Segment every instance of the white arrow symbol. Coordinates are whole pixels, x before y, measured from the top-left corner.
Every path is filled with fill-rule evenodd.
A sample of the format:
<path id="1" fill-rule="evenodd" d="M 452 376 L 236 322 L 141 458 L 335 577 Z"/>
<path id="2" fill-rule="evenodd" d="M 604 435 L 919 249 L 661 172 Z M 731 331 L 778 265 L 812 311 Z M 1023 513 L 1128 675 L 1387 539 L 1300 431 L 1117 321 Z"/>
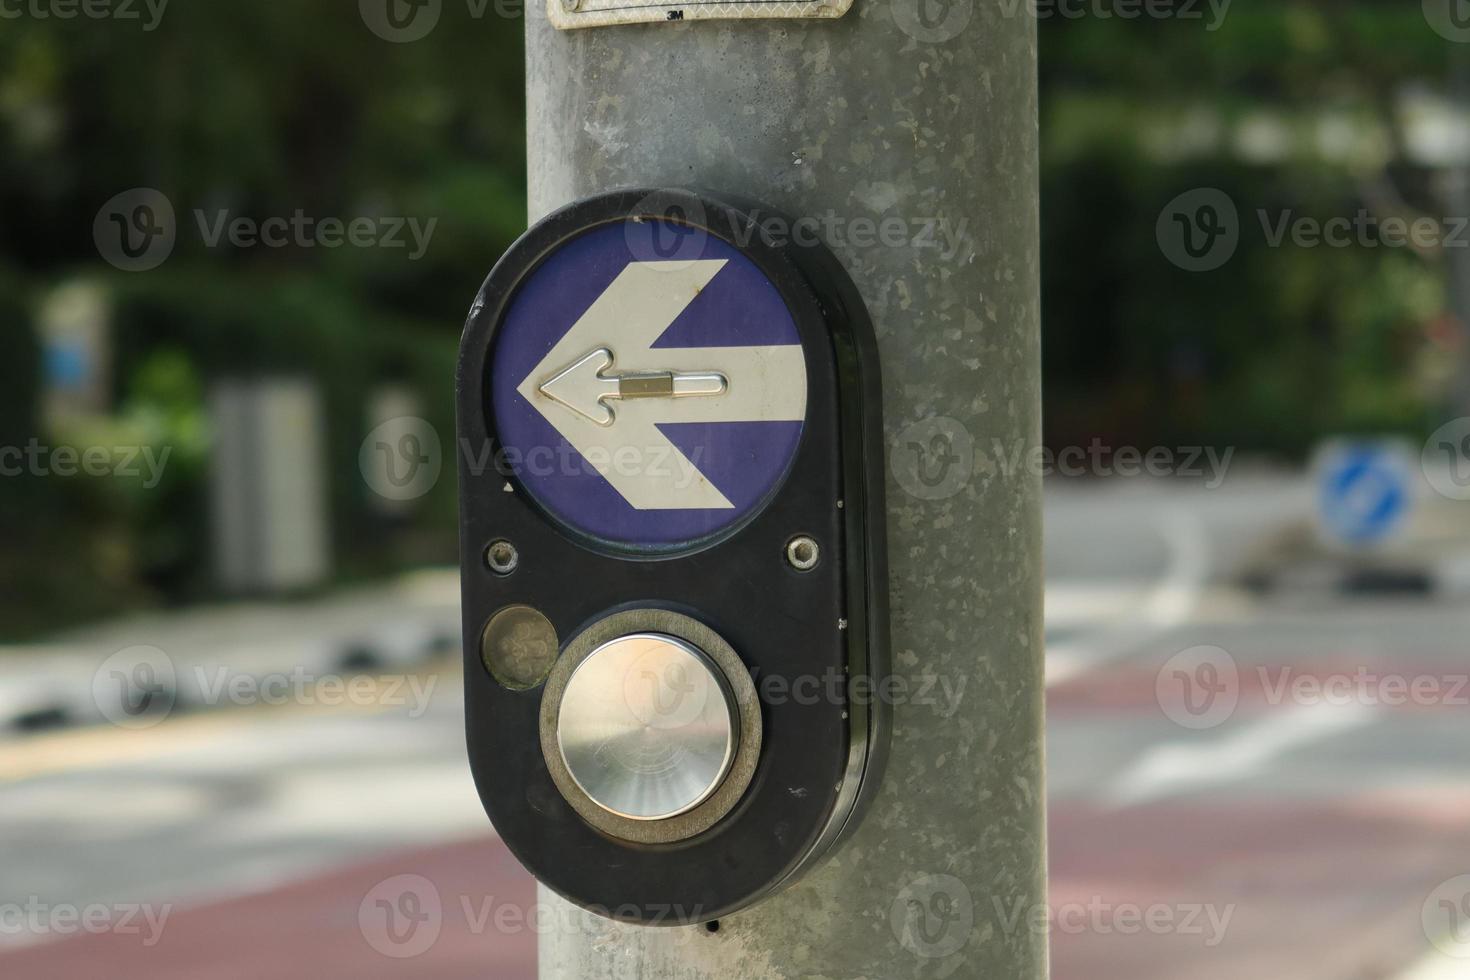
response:
<path id="1" fill-rule="evenodd" d="M 517 390 L 636 510 L 729 509 L 735 506 L 656 427 L 665 422 L 713 423 L 748 421 L 799 421 L 805 418 L 806 372 L 800 345 L 653 349 L 652 345 L 727 263 L 722 260 L 631 262 L 519 384 Z M 615 362 L 622 373 L 606 373 Z M 616 412 L 606 402 L 618 400 Z"/>
<path id="2" fill-rule="evenodd" d="M 616 417 L 606 401 L 623 399 L 723 394 L 728 386 L 727 378 L 717 372 L 681 373 L 667 371 L 651 372 L 631 372 L 615 375 L 606 374 L 615 361 L 614 353 L 606 348 L 599 348 L 584 356 L 538 387 L 539 391 L 600 425 L 610 426 Z"/>

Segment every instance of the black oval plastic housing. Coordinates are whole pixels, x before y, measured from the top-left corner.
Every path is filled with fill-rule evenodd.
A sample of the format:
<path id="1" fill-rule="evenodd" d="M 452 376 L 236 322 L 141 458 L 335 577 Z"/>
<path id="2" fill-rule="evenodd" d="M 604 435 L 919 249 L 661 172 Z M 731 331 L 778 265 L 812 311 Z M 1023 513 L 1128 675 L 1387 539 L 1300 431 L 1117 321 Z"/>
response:
<path id="1" fill-rule="evenodd" d="M 889 673 L 880 376 L 872 325 L 857 291 L 835 257 L 822 244 L 796 244 L 770 230 L 793 228 L 790 219 L 763 205 L 703 192 L 631 189 L 584 199 L 546 217 L 516 242 L 487 277 L 464 328 L 457 375 L 458 447 L 467 745 L 476 787 L 494 827 L 514 855 L 544 884 L 581 907 L 624 921 L 666 926 L 706 921 L 737 911 L 793 881 L 852 830 L 881 777 L 889 730 L 888 707 L 875 698 L 848 698 L 852 678 L 866 678 L 872 692 Z M 497 328 L 520 285 L 547 256 L 592 227 L 644 219 L 681 222 L 733 245 L 756 264 L 780 293 L 796 322 L 807 364 L 807 409 L 803 432 L 788 473 L 757 513 L 731 531 L 669 553 L 633 554 L 585 538 L 552 518 L 523 487 L 497 441 L 490 386 Z M 563 646 L 589 625 L 622 608 L 652 607 L 677 611 L 713 629 L 736 650 L 760 695 L 763 739 L 755 776 L 739 804 L 713 828 L 677 844 L 637 845 L 600 833 L 581 819 L 554 785 L 540 748 L 539 713 L 544 684 L 517 691 L 499 684 L 481 661 L 481 633 L 496 611 L 522 603 L 549 617 Z M 787 544 L 800 534 L 818 541 L 822 557 L 814 569 L 799 572 L 786 557 Z M 494 573 L 484 561 L 487 545 L 502 538 L 515 544 L 519 561 L 511 574 Z"/>

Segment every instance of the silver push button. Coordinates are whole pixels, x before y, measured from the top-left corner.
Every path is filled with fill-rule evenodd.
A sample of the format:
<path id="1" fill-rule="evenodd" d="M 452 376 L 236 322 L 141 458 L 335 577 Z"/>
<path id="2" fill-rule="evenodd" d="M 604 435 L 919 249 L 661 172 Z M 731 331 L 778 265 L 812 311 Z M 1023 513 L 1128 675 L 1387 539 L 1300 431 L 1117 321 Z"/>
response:
<path id="1" fill-rule="evenodd" d="M 721 669 L 698 648 L 681 639 L 662 634 L 642 633 L 620 637 L 596 648 L 576 668 L 569 680 L 558 711 L 556 737 L 562 759 L 573 780 L 594 803 L 611 813 L 634 820 L 664 820 L 692 810 L 714 794 L 730 770 L 740 738 L 736 701 Z"/>

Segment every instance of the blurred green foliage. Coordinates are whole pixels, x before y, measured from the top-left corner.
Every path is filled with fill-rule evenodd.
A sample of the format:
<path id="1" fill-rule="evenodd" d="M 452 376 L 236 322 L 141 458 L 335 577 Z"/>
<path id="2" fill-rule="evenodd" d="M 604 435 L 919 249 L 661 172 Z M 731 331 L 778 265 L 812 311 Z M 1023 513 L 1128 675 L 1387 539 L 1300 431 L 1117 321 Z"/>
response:
<path id="1" fill-rule="evenodd" d="M 518 7 L 446 3 L 436 29 L 416 43 L 390 43 L 371 33 L 353 4 L 170 4 L 155 30 L 130 21 L 8 19 L 0 33 L 0 445 L 22 444 L 37 432 L 35 311 L 48 290 L 81 276 L 104 284 L 113 300 L 115 416 L 99 423 L 117 431 L 52 434 L 51 438 L 129 439 L 174 450 L 165 483 L 147 494 L 117 479 L 6 479 L 0 521 L 4 634 L 74 616 L 207 594 L 206 399 L 213 378 L 250 373 L 303 374 L 320 380 L 327 410 L 331 501 L 338 566 L 350 575 L 454 555 L 454 480 L 446 474 L 406 528 L 376 517 L 356 465 L 369 390 L 387 380 L 416 389 L 439 432 L 451 433 L 453 359 L 460 321 L 478 282 L 525 223 L 522 34 Z M 1406 157 L 1400 98 L 1405 92 L 1444 93 L 1456 50 L 1428 28 L 1419 4 L 1284 2 L 1228 6 L 1223 23 L 1189 19 L 1045 18 L 1041 20 L 1046 437 L 1055 447 L 1102 438 L 1115 444 L 1210 443 L 1300 457 L 1317 437 L 1336 430 L 1419 430 L 1439 392 L 1417 366 L 1437 353 L 1426 336 L 1445 306 L 1441 258 L 1400 249 L 1271 247 L 1256 215 L 1352 216 L 1385 183 L 1414 211 L 1443 215 L 1429 171 Z M 415 261 L 403 249 L 207 246 L 196 216 L 224 210 L 247 218 L 401 216 L 436 222 L 429 250 Z M 101 262 L 91 232 L 102 203 L 135 186 L 159 189 L 175 207 L 179 240 L 165 264 L 147 273 L 122 273 Z M 1200 186 L 1225 190 L 1241 211 L 1241 247 L 1225 266 L 1209 273 L 1186 272 L 1167 261 L 1154 232 L 1161 209 L 1178 194 Z M 1249 133 L 1264 126 L 1282 144 L 1270 155 L 1252 151 Z"/>
<path id="2" fill-rule="evenodd" d="M 118 478 L 6 479 L 0 517 L 1 635 L 156 601 L 181 601 L 209 594 L 206 431 L 208 386 L 223 375 L 284 374 L 317 378 L 325 405 L 335 561 L 348 577 L 416 561 L 455 560 L 453 465 L 405 524 L 376 513 L 357 464 L 369 392 L 385 382 L 416 390 L 426 418 L 451 442 L 453 365 L 459 325 L 485 272 L 524 226 L 524 128 L 521 20 L 450 3 L 433 33 L 415 43 L 389 43 L 368 30 L 354 4 L 173 4 L 151 32 L 138 21 L 6 19 L 0 43 L 0 445 L 23 445 L 38 434 L 35 317 L 46 292 L 79 276 L 103 284 L 112 301 L 114 418 L 94 421 L 90 430 L 45 433 L 47 443 L 143 444 L 172 450 L 162 485 L 143 493 Z M 257 220 L 303 214 L 313 219 L 388 216 L 435 222 L 428 250 L 415 260 L 406 248 L 208 246 L 198 223 L 222 211 Z M 93 218 L 112 196 L 137 186 L 160 190 L 175 208 L 178 240 L 166 263 L 148 272 L 124 273 L 101 262 L 93 237 Z"/>
<path id="3" fill-rule="evenodd" d="M 1048 442 L 1058 447 L 1099 437 L 1113 445 L 1212 444 L 1300 459 L 1316 439 L 1336 431 L 1421 433 L 1445 390 L 1419 368 L 1426 359 L 1451 357 L 1430 336 L 1446 305 L 1444 257 L 1400 248 L 1273 245 L 1266 230 L 1286 216 L 1324 221 L 1353 217 L 1364 207 L 1380 219 L 1396 214 L 1451 215 L 1435 192 L 1432 171 L 1411 159 L 1405 145 L 1403 97 L 1444 98 L 1455 59 L 1470 56 L 1432 31 L 1419 4 L 1295 2 L 1231 6 L 1215 31 L 1206 4 L 1203 19 L 1042 19 L 1041 39 L 1044 362 Z M 1239 211 L 1240 243 L 1233 257 L 1217 270 L 1191 273 L 1171 263 L 1159 245 L 1154 224 L 1172 198 L 1200 187 L 1226 192 Z"/>

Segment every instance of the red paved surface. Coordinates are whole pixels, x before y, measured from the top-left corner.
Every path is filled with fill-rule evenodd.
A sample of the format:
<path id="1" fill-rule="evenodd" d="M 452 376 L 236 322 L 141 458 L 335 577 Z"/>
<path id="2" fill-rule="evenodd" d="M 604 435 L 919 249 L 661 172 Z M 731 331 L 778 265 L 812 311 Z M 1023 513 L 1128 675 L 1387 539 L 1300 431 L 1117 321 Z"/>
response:
<path id="1" fill-rule="evenodd" d="M 1470 706 L 1470 678 L 1464 664 L 1401 662 L 1384 656 L 1373 660 L 1347 655 L 1289 665 L 1241 663 L 1234 686 L 1241 714 L 1260 714 L 1279 707 L 1305 703 L 1349 701 L 1400 712 L 1465 712 Z M 1158 665 L 1129 664 L 1091 673 L 1053 686 L 1047 692 L 1048 717 L 1066 717 L 1121 711 L 1158 711 Z"/>
<path id="2" fill-rule="evenodd" d="M 1445 879 L 1470 868 L 1470 794 L 1457 798 L 1440 794 L 1430 799 L 1385 796 L 1327 804 L 1180 802 L 1111 812 L 1073 805 L 1056 807 L 1051 822 L 1051 902 L 1054 909 L 1082 910 L 1085 929 L 1055 929 L 1052 942 L 1054 980 L 1240 980 L 1253 977 L 1299 980 L 1379 980 L 1394 977 L 1429 950 L 1419 921 L 1423 900 Z M 1213 906 L 1218 917 L 1235 906 L 1222 940 L 1211 947 L 1209 919 L 1200 918 L 1204 934 L 1154 933 L 1118 916 L 1118 909 L 1160 907 L 1178 923 L 1199 905 Z M 1101 907 L 1102 929 L 1094 926 L 1090 909 Z"/>
<path id="3" fill-rule="evenodd" d="M 0 955 L 0 977 L 34 980 L 68 980 L 105 976 L 113 980 L 260 980 L 323 980 L 327 978 L 383 978 L 535 980 L 536 937 L 525 918 L 536 899 L 534 884 L 497 839 L 488 839 L 396 855 L 265 893 L 171 912 L 157 944 L 146 949 L 139 935 L 80 935 Z M 397 884 L 380 885 L 401 875 L 419 875 L 431 881 L 442 909 L 442 930 L 422 953 L 415 947 L 431 936 L 406 923 L 399 935 L 412 937 L 397 945 L 387 938 L 375 900 L 401 902 L 405 890 Z M 369 944 L 368 934 L 395 952 L 417 954 L 399 957 L 383 955 Z M 422 915 L 427 894 L 416 894 L 407 910 Z M 362 928 L 359 913 L 367 898 L 367 929 Z"/>
<path id="4" fill-rule="evenodd" d="M 1421 902 L 1454 869 L 1470 866 L 1470 796 L 1385 796 L 1314 805 L 1176 802 L 1114 812 L 1066 802 L 1053 808 L 1051 831 L 1052 908 L 1063 918 L 1052 926 L 1053 980 L 1239 980 L 1256 976 L 1297 980 L 1378 980 L 1394 976 L 1427 949 L 1418 921 Z M 172 912 L 158 945 L 144 949 L 140 937 L 111 934 L 71 938 L 0 955 L 0 976 L 42 980 L 100 976 L 162 980 L 389 978 L 532 980 L 535 976 L 534 885 L 499 842 L 490 838 L 393 856 L 261 894 Z M 437 915 L 438 935 L 418 933 L 408 919 L 399 919 L 399 942 L 389 939 L 377 902 L 380 898 L 411 916 Z M 1149 930 L 1140 917 L 1152 908 L 1185 929 Z M 432 884 L 432 898 L 421 884 L 402 875 L 421 876 Z M 401 955 L 392 957 L 373 948 L 370 938 Z M 416 903 L 404 905 L 405 881 Z M 1005 907 L 976 911 L 1006 916 Z M 1230 914 L 1222 937 L 1219 917 Z"/>

